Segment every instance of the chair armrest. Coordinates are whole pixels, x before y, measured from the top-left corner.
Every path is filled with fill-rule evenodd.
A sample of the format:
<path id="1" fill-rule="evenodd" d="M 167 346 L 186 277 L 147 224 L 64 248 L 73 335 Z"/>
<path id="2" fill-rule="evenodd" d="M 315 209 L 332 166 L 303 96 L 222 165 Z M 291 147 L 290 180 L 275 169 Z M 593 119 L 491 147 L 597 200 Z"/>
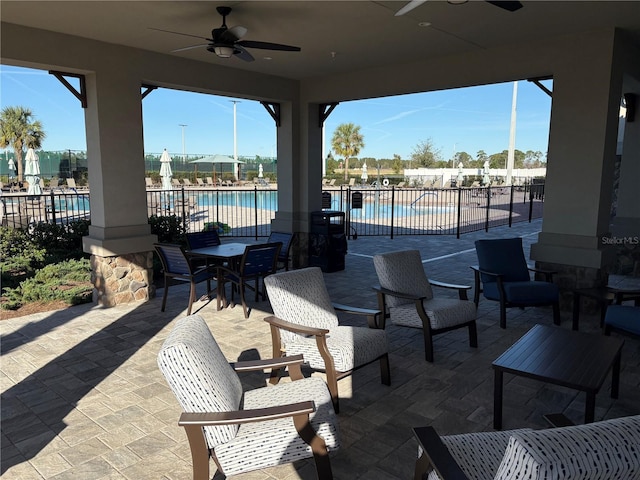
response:
<path id="1" fill-rule="evenodd" d="M 556 413 L 554 414 L 547 414 L 543 415 L 546 421 L 553 427 L 564 427 L 576 425 L 567 417 L 561 413 Z"/>
<path id="2" fill-rule="evenodd" d="M 450 289 L 458 290 L 458 295 L 461 300 L 467 300 L 467 291 L 471 289 L 472 287 L 468 285 L 452 284 L 430 279 L 429 282 L 432 286 L 443 288 Z"/>
<path id="3" fill-rule="evenodd" d="M 471 266 L 470 268 L 476 272 L 496 277 L 497 278 L 502 278 L 503 276 L 503 274 L 492 272 L 480 269 L 478 266 Z"/>
<path id="4" fill-rule="evenodd" d="M 375 309 L 371 309 L 354 307 L 347 305 L 336 303 L 332 303 L 333 307 L 338 311 L 358 315 L 366 316 L 369 329 L 370 328 L 382 328 L 376 318 L 382 315 L 382 311 Z"/>
<path id="5" fill-rule="evenodd" d="M 294 365 L 301 365 L 303 362 L 303 355 L 295 355 L 291 356 L 278 358 L 236 362 L 229 364 L 238 372 L 243 372 L 261 370 L 268 368 L 285 368 Z"/>
<path id="6" fill-rule="evenodd" d="M 264 320 L 272 326 L 292 332 L 304 335 L 317 336 L 326 336 L 329 332 L 329 330 L 301 325 L 292 323 L 279 318 L 274 316 L 267 316 Z"/>
<path id="7" fill-rule="evenodd" d="M 373 286 L 373 290 L 384 295 L 393 296 L 400 298 L 408 299 L 413 301 L 425 299 L 425 296 L 416 295 L 407 293 L 396 292 L 379 286 Z"/>
<path id="8" fill-rule="evenodd" d="M 557 271 L 553 271 L 535 268 L 536 267 L 527 267 L 530 272 L 537 273 L 544 275 L 546 281 L 551 282 L 552 280 L 552 276 L 557 273 L 559 273 Z"/>
<path id="9" fill-rule="evenodd" d="M 413 428 L 414 433 L 421 447 L 428 462 L 424 462 L 419 459 L 416 466 L 416 473 L 415 478 L 421 478 L 422 474 L 426 473 L 426 469 L 430 464 L 443 480 L 468 480 L 468 478 L 457 463 L 432 426 Z"/>
<path id="10" fill-rule="evenodd" d="M 300 415 L 309 415 L 315 411 L 315 406 L 313 401 L 306 401 L 295 403 L 275 406 L 264 408 L 237 411 L 217 412 L 195 413 L 182 413 L 178 422 L 178 426 L 215 426 L 235 424 L 241 424 L 261 421 L 265 421 Z"/>

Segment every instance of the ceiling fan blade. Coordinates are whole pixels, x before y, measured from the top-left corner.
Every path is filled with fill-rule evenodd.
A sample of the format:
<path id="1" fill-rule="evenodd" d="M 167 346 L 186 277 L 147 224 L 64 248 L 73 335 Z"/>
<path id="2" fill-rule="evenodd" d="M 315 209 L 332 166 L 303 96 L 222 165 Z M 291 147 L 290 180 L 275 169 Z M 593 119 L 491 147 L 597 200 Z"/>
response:
<path id="1" fill-rule="evenodd" d="M 508 11 L 513 12 L 518 10 L 523 7 L 522 3 L 519 1 L 495 1 L 485 0 L 489 3 L 493 5 Z"/>
<path id="2" fill-rule="evenodd" d="M 245 27 L 238 25 L 227 30 L 231 33 L 236 37 L 234 41 L 242 38 L 246 35 L 248 30 Z"/>
<path id="3" fill-rule="evenodd" d="M 414 9 L 418 7 L 427 1 L 428 0 L 412 0 L 409 2 L 403 7 L 395 13 L 395 16 L 400 16 L 404 15 Z"/>
<path id="4" fill-rule="evenodd" d="M 248 48 L 254 48 L 271 50 L 288 51 L 301 51 L 300 47 L 286 45 L 267 42 L 256 41 L 246 40 L 242 40 L 235 43 L 235 46 L 240 46 Z"/>
<path id="5" fill-rule="evenodd" d="M 208 38 L 196 35 L 187 34 L 185 33 L 166 30 L 150 27 L 148 27 L 149 29 L 166 33 L 170 33 L 185 36 L 187 36 L 200 39 L 210 41 L 208 42 L 213 42 L 213 40 Z"/>
<path id="6" fill-rule="evenodd" d="M 234 45 L 235 51 L 234 55 L 242 60 L 249 62 L 251 62 L 255 60 L 253 56 L 246 50 L 241 46 L 239 46 L 236 42 L 236 45 Z"/>
<path id="7" fill-rule="evenodd" d="M 198 48 L 206 47 L 210 44 L 196 44 L 198 45 L 194 45 L 186 47 L 173 50 L 169 53 L 174 53 L 188 50 Z"/>

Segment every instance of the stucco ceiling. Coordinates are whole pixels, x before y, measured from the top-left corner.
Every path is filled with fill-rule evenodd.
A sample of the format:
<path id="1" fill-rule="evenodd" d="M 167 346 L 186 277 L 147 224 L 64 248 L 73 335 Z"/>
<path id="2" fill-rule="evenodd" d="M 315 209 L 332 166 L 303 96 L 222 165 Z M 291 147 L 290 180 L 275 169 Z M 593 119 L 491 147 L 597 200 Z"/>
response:
<path id="1" fill-rule="evenodd" d="M 212 28 L 220 27 L 222 19 L 216 11 L 216 6 L 225 5 L 234 8 L 227 20 L 228 26 L 242 25 L 248 29 L 245 39 L 287 44 L 302 47 L 299 53 L 250 49 L 256 60 L 250 63 L 234 58 L 222 59 L 202 48 L 173 53 L 186 58 L 296 79 L 328 75 L 350 71 L 427 59 L 431 57 L 477 51 L 511 43 L 526 43 L 574 32 L 616 27 L 626 31 L 640 44 L 640 2 L 523 1 L 523 8 L 515 12 L 509 12 L 480 0 L 455 5 L 439 0 L 429 0 L 403 16 L 395 17 L 394 13 L 408 2 L 401 1 L 78 1 L 2 1 L 0 6 L 1 21 L 163 53 L 199 43 L 198 39 L 156 31 L 150 28 L 170 30 L 210 38 Z M 429 22 L 430 26 L 419 26 L 420 22 Z"/>

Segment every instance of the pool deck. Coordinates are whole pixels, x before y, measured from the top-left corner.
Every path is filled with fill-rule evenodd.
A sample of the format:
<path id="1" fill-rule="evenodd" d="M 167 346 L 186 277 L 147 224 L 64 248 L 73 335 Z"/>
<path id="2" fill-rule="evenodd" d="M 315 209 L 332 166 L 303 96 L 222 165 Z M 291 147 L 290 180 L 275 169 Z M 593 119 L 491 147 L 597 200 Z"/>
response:
<path id="1" fill-rule="evenodd" d="M 186 315 L 187 288 L 170 287 L 167 311 L 160 313 L 161 289 L 151 301 L 107 309 L 85 305 L 0 322 L 2 357 L 0 372 L 2 395 L 2 479 L 191 479 L 190 454 L 185 434 L 176 424 L 181 410 L 158 370 L 155 356 L 176 319 Z M 432 425 L 442 434 L 493 430 L 493 361 L 536 323 L 552 325 L 550 308 L 508 309 L 506 331 L 498 327 L 498 303 L 481 300 L 478 312 L 478 349 L 469 348 L 466 328 L 435 337 L 435 363 L 424 362 L 422 331 L 389 325 L 391 386 L 381 385 L 378 365 L 367 366 L 339 382 L 341 402 L 340 424 L 343 447 L 331 458 L 335 479 L 412 479 L 417 448 L 410 427 Z M 333 301 L 364 307 L 376 308 L 376 298 L 371 288 L 377 281 L 371 258 L 375 253 L 412 248 L 419 249 L 429 277 L 450 282 L 472 284 L 473 277 L 469 265 L 476 264 L 475 239 L 522 236 L 527 254 L 542 225 L 539 220 L 465 235 L 459 241 L 453 236 L 363 237 L 350 241 L 345 270 L 324 275 Z M 542 414 L 563 412 L 576 423 L 583 423 L 585 397 L 575 391 L 505 374 L 503 428 L 546 427 Z M 229 361 L 270 357 L 271 344 L 268 326 L 262 319 L 270 313 L 268 301 L 255 303 L 248 319 L 244 319 L 241 307 L 216 311 L 215 301 L 195 303 L 194 310 L 205 319 Z M 619 400 L 609 398 L 610 377 L 596 398 L 595 420 L 640 414 L 640 340 L 624 338 Z M 306 461 L 232 477 L 247 480 L 316 478 L 312 462 Z M 599 335 L 598 314 L 581 316 L 580 330 Z M 562 329 L 571 327 L 571 312 L 562 312 Z M 342 322 L 355 325 L 360 319 L 343 316 Z M 255 386 L 256 376 L 246 379 Z"/>

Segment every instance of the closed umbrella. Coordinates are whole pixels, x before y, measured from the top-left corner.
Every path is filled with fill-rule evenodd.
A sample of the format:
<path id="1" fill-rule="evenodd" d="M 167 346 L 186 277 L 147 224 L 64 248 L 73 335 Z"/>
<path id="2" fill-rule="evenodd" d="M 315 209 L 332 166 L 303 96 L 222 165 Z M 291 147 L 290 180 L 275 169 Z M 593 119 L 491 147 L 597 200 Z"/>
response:
<path id="1" fill-rule="evenodd" d="M 363 182 L 363 183 L 367 183 L 368 179 L 368 168 L 366 162 L 364 162 L 362 168 L 361 178 Z"/>
<path id="2" fill-rule="evenodd" d="M 8 167 L 9 171 L 8 174 L 9 180 L 12 180 L 15 176 L 16 167 L 14 161 L 11 157 L 8 161 Z"/>
<path id="3" fill-rule="evenodd" d="M 463 170 L 463 164 L 461 161 L 458 166 L 457 185 L 459 187 L 461 187 L 463 183 L 464 179 Z"/>
<path id="4" fill-rule="evenodd" d="M 485 160 L 483 170 L 483 185 L 489 185 L 490 183 L 490 179 L 489 162 Z"/>
<path id="5" fill-rule="evenodd" d="M 24 175 L 25 173 L 25 178 L 29 184 L 27 192 L 28 195 L 38 195 L 43 194 L 39 184 L 40 180 L 40 170 L 38 158 L 33 148 L 29 148 L 26 155 L 26 161 Z"/>
<path id="6" fill-rule="evenodd" d="M 161 166 L 160 171 L 160 175 L 162 178 L 162 190 L 171 190 L 172 186 L 171 179 L 172 181 L 171 158 L 165 148 L 160 159 Z"/>
<path id="7" fill-rule="evenodd" d="M 258 175 L 259 178 L 263 178 L 263 165 L 261 164 L 259 164 L 259 168 Z"/>

